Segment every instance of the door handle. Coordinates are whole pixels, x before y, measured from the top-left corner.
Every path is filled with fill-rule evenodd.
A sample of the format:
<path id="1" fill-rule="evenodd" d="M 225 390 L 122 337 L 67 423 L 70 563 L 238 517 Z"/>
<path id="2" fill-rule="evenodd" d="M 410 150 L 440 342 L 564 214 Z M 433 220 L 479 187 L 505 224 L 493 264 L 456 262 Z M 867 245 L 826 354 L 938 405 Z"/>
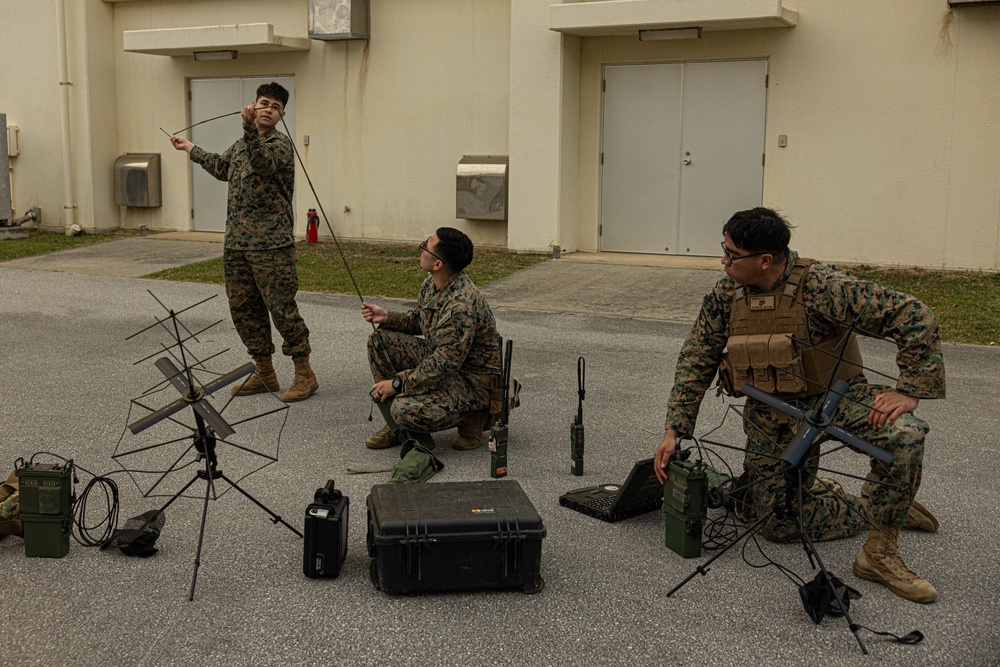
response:
<path id="1" fill-rule="evenodd" d="M 692 162 L 690 158 L 686 158 L 682 160 L 683 165 L 691 165 Z"/>

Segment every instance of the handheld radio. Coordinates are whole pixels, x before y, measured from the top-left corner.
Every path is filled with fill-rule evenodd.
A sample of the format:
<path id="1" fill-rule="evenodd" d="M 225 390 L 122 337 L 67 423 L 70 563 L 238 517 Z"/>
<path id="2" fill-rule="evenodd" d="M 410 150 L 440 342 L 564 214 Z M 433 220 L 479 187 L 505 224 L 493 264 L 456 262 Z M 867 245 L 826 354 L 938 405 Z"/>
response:
<path id="1" fill-rule="evenodd" d="M 491 455 L 491 466 L 490 473 L 492 478 L 499 478 L 507 476 L 507 454 L 508 436 L 509 398 L 511 371 L 512 341 L 507 339 L 505 351 L 502 336 L 500 342 L 500 360 L 502 372 L 501 377 L 502 386 L 501 391 L 502 403 L 500 417 L 498 423 L 493 426 L 489 440 L 489 447 Z"/>
<path id="2" fill-rule="evenodd" d="M 571 426 L 571 471 L 574 476 L 583 476 L 584 438 L 583 411 L 583 403 L 585 396 L 585 361 L 584 357 L 579 357 L 577 365 L 578 373 L 578 412 Z"/>

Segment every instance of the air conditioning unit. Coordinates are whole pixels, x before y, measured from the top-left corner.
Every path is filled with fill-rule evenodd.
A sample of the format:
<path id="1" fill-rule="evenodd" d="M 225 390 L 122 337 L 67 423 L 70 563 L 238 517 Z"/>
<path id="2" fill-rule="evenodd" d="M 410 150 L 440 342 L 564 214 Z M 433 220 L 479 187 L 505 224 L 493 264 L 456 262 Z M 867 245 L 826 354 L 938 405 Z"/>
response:
<path id="1" fill-rule="evenodd" d="M 141 207 L 157 207 L 161 205 L 160 153 L 127 153 L 116 159 L 114 167 L 115 201 L 118 206 Z"/>
<path id="2" fill-rule="evenodd" d="M 508 172 L 509 156 L 475 156 L 465 155 L 459 161 L 456 178 L 456 218 L 478 220 L 507 220 Z"/>
<path id="3" fill-rule="evenodd" d="M 369 0 L 309 0 L 308 33 L 309 38 L 320 40 L 350 40 L 355 39 L 366 40 L 370 38 L 369 23 Z"/>

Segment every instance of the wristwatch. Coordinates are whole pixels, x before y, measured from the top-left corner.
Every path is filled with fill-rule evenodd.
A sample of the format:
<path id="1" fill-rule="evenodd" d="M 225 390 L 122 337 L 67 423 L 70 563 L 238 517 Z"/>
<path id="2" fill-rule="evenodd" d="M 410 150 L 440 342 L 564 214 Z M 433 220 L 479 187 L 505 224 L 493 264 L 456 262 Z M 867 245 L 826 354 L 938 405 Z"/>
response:
<path id="1" fill-rule="evenodd" d="M 401 392 L 403 384 L 401 380 L 398 377 L 393 379 L 392 383 L 392 387 L 394 391 L 398 393 Z"/>

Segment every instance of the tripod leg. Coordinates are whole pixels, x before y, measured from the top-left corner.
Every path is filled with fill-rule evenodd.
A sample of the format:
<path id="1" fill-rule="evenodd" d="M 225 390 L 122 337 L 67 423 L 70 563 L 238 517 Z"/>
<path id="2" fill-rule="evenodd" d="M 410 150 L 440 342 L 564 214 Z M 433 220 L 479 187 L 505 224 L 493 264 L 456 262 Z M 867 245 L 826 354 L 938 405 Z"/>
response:
<path id="1" fill-rule="evenodd" d="M 771 518 L 771 514 L 767 514 L 759 519 L 742 533 L 738 535 L 725 547 L 699 566 L 682 581 L 667 593 L 667 597 L 670 597 L 688 582 L 697 574 L 706 575 L 709 569 L 708 566 L 725 553 L 744 538 L 759 531 L 767 520 Z"/>
<path id="2" fill-rule="evenodd" d="M 849 627 L 864 655 L 868 654 L 867 649 L 859 632 L 859 628 L 850 616 L 846 603 L 842 604 L 835 587 L 832 576 L 823 563 L 816 548 L 805 527 L 805 521 L 802 510 L 803 502 L 803 490 L 801 484 L 801 470 L 799 470 L 798 487 L 798 511 L 790 511 L 789 514 L 793 519 L 811 566 L 818 566 L 823 576 L 826 585 L 831 594 L 831 599 L 839 604 Z M 787 488 L 786 493 L 786 505 L 791 495 L 791 488 Z M 794 483 L 789 479 L 789 487 Z"/>
<path id="3" fill-rule="evenodd" d="M 270 515 L 274 524 L 281 523 L 301 538 L 304 537 L 302 533 L 282 519 L 282 518 L 267 507 L 243 489 L 233 481 L 220 472 L 219 473 L 220 477 L 230 484 L 234 488 Z"/>
<path id="4" fill-rule="evenodd" d="M 200 566 L 200 557 L 203 545 L 204 536 L 207 517 L 208 506 L 211 495 L 212 486 L 211 481 L 211 465 L 206 457 L 206 488 L 198 542 L 194 564 L 194 568 L 189 596 L 189 601 L 193 601 L 198 574 Z"/>

